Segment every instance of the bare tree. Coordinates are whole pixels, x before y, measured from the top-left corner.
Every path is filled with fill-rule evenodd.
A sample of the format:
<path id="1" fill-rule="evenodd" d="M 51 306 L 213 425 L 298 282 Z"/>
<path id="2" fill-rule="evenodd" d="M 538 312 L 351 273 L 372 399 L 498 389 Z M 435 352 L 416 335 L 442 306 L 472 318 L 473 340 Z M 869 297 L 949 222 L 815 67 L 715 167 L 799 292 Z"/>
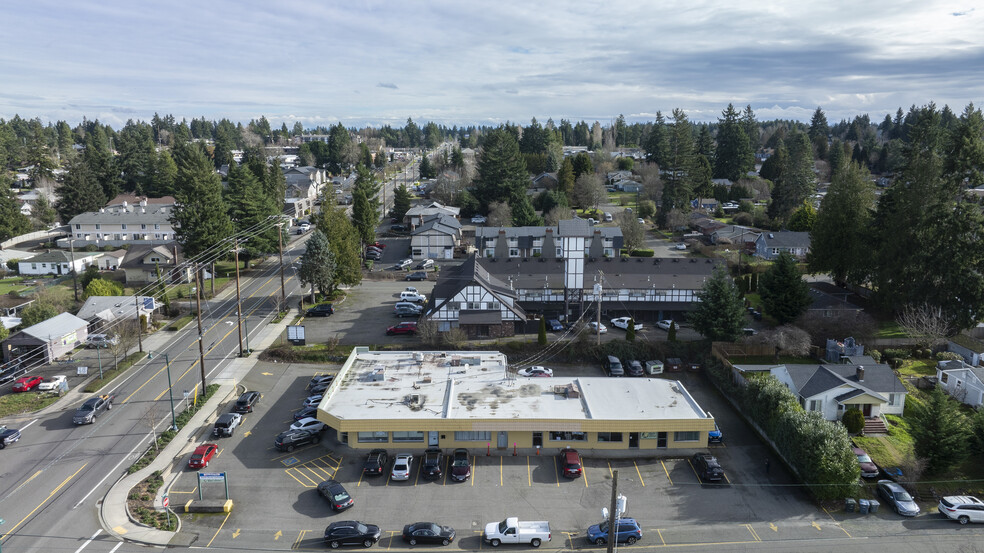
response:
<path id="1" fill-rule="evenodd" d="M 443 341 L 449 348 L 459 348 L 467 341 L 468 337 L 465 331 L 460 328 L 452 328 L 443 333 Z"/>
<path id="2" fill-rule="evenodd" d="M 644 197 L 658 204 L 660 203 L 663 189 L 663 184 L 660 175 L 660 170 L 658 165 L 654 163 L 645 163 L 636 165 L 634 172 L 640 176 Z"/>
<path id="3" fill-rule="evenodd" d="M 125 358 L 128 352 L 134 345 L 137 341 L 138 326 L 136 322 L 131 320 L 121 321 L 117 329 L 116 337 L 117 339 L 115 343 L 110 343 L 109 348 L 114 356 L 114 369 L 118 369 L 118 364 L 120 357 Z"/>
<path id="4" fill-rule="evenodd" d="M 512 216 L 511 209 L 508 203 L 504 202 L 494 202 L 489 206 L 488 225 L 490 226 L 507 227 L 512 226 Z"/>
<path id="5" fill-rule="evenodd" d="M 579 176 L 576 181 L 574 187 L 574 201 L 580 208 L 596 207 L 607 198 L 607 192 L 604 186 L 602 176 L 595 174 L 588 174 L 586 173 Z"/>
<path id="6" fill-rule="evenodd" d="M 420 320 L 417 325 L 417 335 L 425 345 L 436 346 L 442 342 L 442 336 L 440 331 L 439 333 L 437 322 L 430 320 Z"/>
<path id="7" fill-rule="evenodd" d="M 755 336 L 748 339 L 748 343 L 759 343 L 773 346 L 776 351 L 776 356 L 783 355 L 790 355 L 801 356 L 809 354 L 810 344 L 810 336 L 806 331 L 792 325 L 787 324 L 779 327 L 773 330 L 764 331 Z"/>
<path id="8" fill-rule="evenodd" d="M 456 171 L 446 170 L 441 173 L 429 190 L 429 194 L 431 198 L 446 205 L 457 205 L 457 200 L 460 194 L 464 189 L 464 182 L 460 174 Z"/>
<path id="9" fill-rule="evenodd" d="M 554 226 L 558 224 L 560 220 L 566 219 L 570 218 L 570 210 L 564 207 L 556 206 L 544 215 L 544 223 L 548 226 Z"/>
<path id="10" fill-rule="evenodd" d="M 687 226 L 687 215 L 678 209 L 674 209 L 666 214 L 666 227 L 671 230 Z"/>
<path id="11" fill-rule="evenodd" d="M 910 336 L 918 341 L 931 346 L 936 346 L 946 343 L 949 336 L 953 335 L 954 329 L 950 320 L 943 312 L 942 308 L 923 303 L 918 305 L 906 305 L 897 318 L 897 322 L 906 332 Z"/>
<path id="12" fill-rule="evenodd" d="M 153 443 L 156 451 L 159 451 L 156 428 L 160 417 L 160 405 L 156 400 L 149 403 L 146 411 L 141 416 L 141 421 L 145 423 L 150 429 L 153 435 Z"/>

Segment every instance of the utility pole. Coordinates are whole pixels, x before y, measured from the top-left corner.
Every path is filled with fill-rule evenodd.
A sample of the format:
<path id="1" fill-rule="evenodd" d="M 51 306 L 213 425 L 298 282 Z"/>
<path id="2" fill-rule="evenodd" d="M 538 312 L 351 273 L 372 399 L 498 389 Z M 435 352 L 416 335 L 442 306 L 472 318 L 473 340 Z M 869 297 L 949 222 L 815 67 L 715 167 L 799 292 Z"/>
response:
<path id="1" fill-rule="evenodd" d="M 617 521 L 617 498 L 618 492 L 617 488 L 618 480 L 618 470 L 612 470 L 612 489 L 608 519 L 608 530 L 607 553 L 613 553 L 618 533 L 616 525 Z"/>
<path id="2" fill-rule="evenodd" d="M 138 338 L 138 348 L 141 353 L 142 351 L 142 327 L 140 317 L 140 313 L 139 296 L 135 294 L 135 313 L 136 323 Z"/>
<path id="3" fill-rule="evenodd" d="M 238 240 L 237 238 L 234 242 L 235 245 L 233 250 L 235 258 L 236 276 L 237 317 L 237 328 L 239 343 L 240 357 L 244 356 L 242 332 L 242 313 L 240 289 L 239 253 Z"/>
<path id="4" fill-rule="evenodd" d="M 597 345 L 600 346 L 601 340 L 601 320 L 602 302 L 603 286 L 601 283 L 603 274 L 601 270 L 599 270 L 599 281 L 595 288 L 597 304 L 597 311 L 596 315 L 597 319 L 596 323 L 598 327 L 596 336 L 597 338 Z"/>
<path id="5" fill-rule="evenodd" d="M 278 236 L 279 254 L 280 270 L 281 292 L 282 303 L 283 309 L 287 310 L 285 287 L 285 281 L 283 259 L 283 236 L 282 232 L 283 228 L 283 223 L 278 224 Z"/>
<path id="6" fill-rule="evenodd" d="M 203 398 L 206 393 L 206 379 L 204 349 L 203 340 L 204 340 L 201 307 L 201 298 L 200 267 L 196 262 L 194 265 L 196 290 L 197 320 L 199 336 L 198 341 L 200 360 L 200 370 L 202 385 L 202 392 Z"/>
<path id="7" fill-rule="evenodd" d="M 74 296 L 75 302 L 79 301 L 78 286 L 77 275 L 77 271 L 75 266 L 74 247 L 74 240 L 70 239 L 71 264 L 71 268 L 73 280 Z"/>

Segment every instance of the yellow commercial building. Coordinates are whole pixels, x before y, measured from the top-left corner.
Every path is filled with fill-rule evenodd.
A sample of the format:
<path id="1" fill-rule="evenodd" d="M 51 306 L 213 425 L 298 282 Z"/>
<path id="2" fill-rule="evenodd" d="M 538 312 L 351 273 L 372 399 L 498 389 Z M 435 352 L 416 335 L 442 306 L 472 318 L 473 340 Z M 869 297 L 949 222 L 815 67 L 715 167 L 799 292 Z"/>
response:
<path id="1" fill-rule="evenodd" d="M 506 356 L 497 352 L 377 352 L 358 346 L 349 356 L 319 405 L 317 418 L 336 431 L 339 440 L 354 448 L 402 447 L 483 448 L 494 450 L 542 448 L 546 454 L 569 447 L 585 450 L 649 450 L 696 449 L 706 446 L 708 432 L 714 430 L 714 419 L 699 406 L 680 381 L 658 378 L 556 377 L 550 378 L 522 378 L 508 367 Z"/>

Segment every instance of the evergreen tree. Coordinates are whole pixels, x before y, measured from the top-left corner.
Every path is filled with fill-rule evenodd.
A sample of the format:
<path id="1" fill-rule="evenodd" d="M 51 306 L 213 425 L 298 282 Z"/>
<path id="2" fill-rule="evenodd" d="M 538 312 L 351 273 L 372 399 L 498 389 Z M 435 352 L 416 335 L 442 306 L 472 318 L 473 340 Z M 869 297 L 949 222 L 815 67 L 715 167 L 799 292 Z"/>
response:
<path id="1" fill-rule="evenodd" d="M 9 179 L 6 175 L 0 172 L 0 241 L 4 241 L 13 237 L 30 232 L 31 226 L 29 219 L 21 213 L 19 205 L 10 188 Z"/>
<path id="2" fill-rule="evenodd" d="M 153 172 L 149 181 L 148 188 L 144 190 L 144 193 L 151 197 L 161 197 L 174 194 L 177 177 L 177 165 L 174 160 L 169 151 L 163 149 L 156 157 L 153 166 Z"/>
<path id="3" fill-rule="evenodd" d="M 656 116 L 656 120 L 649 132 L 644 146 L 647 161 L 655 163 L 662 168 L 664 165 L 669 148 L 669 142 L 665 119 L 661 112 L 657 111 Z"/>
<path id="4" fill-rule="evenodd" d="M 322 295 L 329 296 L 334 292 L 337 273 L 337 262 L 333 251 L 330 246 L 328 238 L 320 229 L 316 228 L 306 243 L 305 252 L 301 257 L 298 277 L 301 283 L 317 289 Z"/>
<path id="5" fill-rule="evenodd" d="M 380 205 L 377 196 L 379 189 L 379 184 L 370 170 L 360 164 L 357 168 L 357 176 L 353 188 L 352 221 L 363 243 L 371 243 L 375 241 L 375 231 L 380 219 Z"/>
<path id="6" fill-rule="evenodd" d="M 28 175 L 35 188 L 41 187 L 44 183 L 49 182 L 54 180 L 54 171 L 56 164 L 50 155 L 48 146 L 39 129 L 38 131 L 33 133 L 27 151 L 27 161 L 30 165 Z"/>
<path id="7" fill-rule="evenodd" d="M 627 325 L 626 330 L 626 338 L 625 338 L 627 342 L 634 342 L 636 337 L 636 333 L 634 319 L 630 318 Z"/>
<path id="8" fill-rule="evenodd" d="M 57 213 L 51 205 L 46 193 L 40 192 L 37 199 L 32 207 L 31 212 L 32 217 L 40 228 L 47 228 L 57 219 Z"/>
<path id="9" fill-rule="evenodd" d="M 524 196 L 510 204 L 512 215 L 513 226 L 519 227 L 522 226 L 541 226 L 543 222 L 542 218 L 537 215 L 530 201 L 528 196 Z"/>
<path id="10" fill-rule="evenodd" d="M 798 271 L 796 260 L 786 252 L 782 252 L 773 262 L 769 269 L 761 277 L 759 283 L 759 292 L 766 312 L 778 321 L 780 325 L 788 323 L 793 321 L 806 311 L 812 301 L 809 291 L 809 286 Z"/>
<path id="11" fill-rule="evenodd" d="M 461 147 L 456 145 L 452 154 L 451 163 L 454 168 L 460 171 L 464 166 L 464 159 Z"/>
<path id="12" fill-rule="evenodd" d="M 558 190 L 566 196 L 568 205 L 573 204 L 573 198 L 575 179 L 574 175 L 573 164 L 570 158 L 565 158 L 557 174 L 558 182 Z"/>
<path id="13" fill-rule="evenodd" d="M 229 215 L 237 233 L 251 232 L 255 234 L 240 244 L 240 259 L 247 268 L 250 260 L 275 251 L 278 247 L 278 229 L 270 225 L 272 218 L 280 213 L 279 205 L 275 204 L 264 193 L 262 184 L 250 170 L 239 166 L 234 161 L 229 170 L 228 185 L 225 191 L 224 198 L 229 209 Z M 269 227 L 260 232 L 260 227 Z"/>
<path id="14" fill-rule="evenodd" d="M 410 209 L 412 197 L 411 194 L 405 185 L 401 185 L 394 190 L 394 201 L 392 211 L 392 216 L 398 220 L 402 221 L 406 213 Z"/>
<path id="15" fill-rule="evenodd" d="M 844 145 L 841 141 L 834 139 L 831 144 L 828 154 L 828 162 L 832 176 L 836 174 L 850 162 L 847 160 L 844 151 Z"/>
<path id="16" fill-rule="evenodd" d="M 325 234 L 334 257 L 335 269 L 331 292 L 339 285 L 357 286 L 362 281 L 361 261 L 361 246 L 359 233 L 349 219 L 344 209 L 335 206 L 323 205 L 322 211 L 310 218 L 316 228 Z"/>
<path id="17" fill-rule="evenodd" d="M 827 138 L 829 133 L 829 126 L 825 115 L 822 109 L 818 105 L 811 119 L 811 123 L 807 134 L 819 159 L 826 159 L 828 150 Z"/>
<path id="18" fill-rule="evenodd" d="M 349 151 L 351 143 L 351 138 L 348 130 L 340 123 L 330 127 L 327 151 L 327 169 L 334 174 L 339 174 L 345 169 L 349 167 L 352 161 L 349 156 Z"/>
<path id="19" fill-rule="evenodd" d="M 812 204 L 807 200 L 790 216 L 788 224 L 788 229 L 792 231 L 803 232 L 807 232 L 811 231 L 816 221 L 817 213 Z"/>
<path id="20" fill-rule="evenodd" d="M 56 191 L 57 199 L 55 207 L 62 222 L 68 224 L 71 219 L 80 213 L 89 212 L 94 212 L 105 206 L 106 200 L 102 187 L 99 185 L 84 159 L 79 159 L 71 164 L 62 184 Z"/>
<path id="21" fill-rule="evenodd" d="M 790 133 L 788 147 L 789 154 L 787 167 L 776 178 L 772 192 L 772 201 L 769 206 L 769 216 L 775 219 L 783 220 L 806 199 L 814 189 L 815 185 L 814 181 L 812 148 L 806 135 L 801 132 L 795 131 Z"/>
<path id="22" fill-rule="evenodd" d="M 984 118 L 981 111 L 971 103 L 967 106 L 956 124 L 953 132 L 950 137 L 944 164 L 944 172 L 952 187 L 958 190 L 984 183 Z"/>
<path id="23" fill-rule="evenodd" d="M 233 227 L 222 198 L 222 184 L 211 163 L 199 148 L 191 145 L 181 146 L 178 153 L 178 172 L 175 188 L 175 198 L 177 202 L 171 220 L 175 228 L 176 239 L 183 249 L 185 257 L 194 257 L 232 235 Z"/>
<path id="24" fill-rule="evenodd" d="M 669 147 L 663 168 L 668 172 L 665 177 L 659 216 L 661 225 L 665 222 L 666 215 L 673 210 L 680 210 L 685 212 L 690 210 L 690 201 L 693 196 L 692 180 L 694 167 L 693 138 L 691 126 L 685 113 L 679 109 L 673 109 L 674 122 L 670 132 Z"/>
<path id="25" fill-rule="evenodd" d="M 38 299 L 22 310 L 20 314 L 21 320 L 20 329 L 27 328 L 34 325 L 49 319 L 59 314 L 59 310 L 48 302 Z"/>
<path id="26" fill-rule="evenodd" d="M 368 168 L 373 168 L 373 159 L 367 144 L 364 142 L 360 144 L 360 154 L 359 163 Z"/>
<path id="27" fill-rule="evenodd" d="M 539 323 L 538 338 L 538 345 L 545 346 L 547 343 L 546 318 L 541 315 Z"/>
<path id="28" fill-rule="evenodd" d="M 99 278 L 95 278 L 88 283 L 84 290 L 84 299 L 93 296 L 119 296 L 123 295 L 123 287 L 120 283 L 110 280 Z"/>
<path id="29" fill-rule="evenodd" d="M 924 403 L 915 403 L 911 417 L 910 430 L 914 443 L 914 449 L 916 456 L 927 461 L 927 471 L 931 474 L 941 474 L 959 463 L 966 457 L 968 450 L 969 431 L 966 419 L 960 411 L 958 405 L 946 395 L 942 388 L 937 386 L 932 389 L 929 400 Z"/>
<path id="30" fill-rule="evenodd" d="M 109 144 L 102 126 L 96 122 L 85 137 L 82 161 L 88 166 L 90 175 L 102 188 L 102 196 L 110 200 L 120 193 L 119 173 L 114 171 L 115 166 Z"/>
<path id="31" fill-rule="evenodd" d="M 736 182 L 754 167 L 754 153 L 752 149 L 744 126 L 739 118 L 739 113 L 735 110 L 734 105 L 730 104 L 722 113 L 723 118 L 719 120 L 714 174 L 716 178 L 725 178 Z"/>
<path id="32" fill-rule="evenodd" d="M 675 321 L 671 321 L 670 327 L 667 332 L 667 341 L 672 343 L 677 341 L 677 327 Z"/>
<path id="33" fill-rule="evenodd" d="M 789 165 L 789 157 L 784 140 L 780 139 L 773 146 L 773 154 L 767 159 L 763 163 L 759 172 L 760 177 L 770 181 L 774 184 L 783 180 Z"/>
<path id="34" fill-rule="evenodd" d="M 590 156 L 584 152 L 580 152 L 573 157 L 572 164 L 573 173 L 575 181 L 583 175 L 590 175 L 594 174 L 594 168 Z"/>
<path id="35" fill-rule="evenodd" d="M 833 175 L 828 191 L 823 200 L 811 233 L 811 245 L 808 257 L 810 271 L 816 273 L 825 272 L 830 274 L 835 282 L 861 283 L 867 280 L 871 266 L 872 209 L 875 201 L 874 185 L 870 182 L 867 170 L 851 163 Z"/>
<path id="36" fill-rule="evenodd" d="M 483 211 L 487 211 L 490 204 L 496 201 L 514 201 L 526 196 L 526 190 L 529 185 L 529 177 L 514 134 L 504 127 L 500 127 L 493 130 L 487 135 L 478 161 L 477 176 L 474 190 L 474 194 L 481 205 Z"/>
<path id="37" fill-rule="evenodd" d="M 715 268 L 711 277 L 705 281 L 703 290 L 697 293 L 700 301 L 688 317 L 694 328 L 706 338 L 713 341 L 736 341 L 742 334 L 742 329 L 745 325 L 745 311 L 743 299 L 736 285 L 728 275 L 726 269 L 720 265 Z"/>
<path id="38" fill-rule="evenodd" d="M 430 179 L 435 177 L 435 171 L 431 162 L 428 155 L 424 154 L 422 157 L 419 167 L 419 173 L 421 179 Z"/>
<path id="39" fill-rule="evenodd" d="M 741 122 L 748 140 L 752 155 L 760 147 L 760 128 L 753 111 L 750 105 L 746 105 L 746 107 L 742 114 Z M 754 157 L 752 161 L 752 166 L 754 166 Z"/>

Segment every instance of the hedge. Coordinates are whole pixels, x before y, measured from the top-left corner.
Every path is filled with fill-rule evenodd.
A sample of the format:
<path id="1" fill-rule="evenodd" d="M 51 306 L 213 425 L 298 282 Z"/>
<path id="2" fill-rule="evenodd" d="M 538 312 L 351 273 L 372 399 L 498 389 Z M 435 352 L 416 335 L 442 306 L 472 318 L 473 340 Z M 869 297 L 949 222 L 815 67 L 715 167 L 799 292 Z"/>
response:
<path id="1" fill-rule="evenodd" d="M 628 249 L 622 249 L 620 254 L 624 256 L 639 257 L 654 257 L 655 253 L 653 249 L 638 249 L 634 250 L 630 253 Z"/>

